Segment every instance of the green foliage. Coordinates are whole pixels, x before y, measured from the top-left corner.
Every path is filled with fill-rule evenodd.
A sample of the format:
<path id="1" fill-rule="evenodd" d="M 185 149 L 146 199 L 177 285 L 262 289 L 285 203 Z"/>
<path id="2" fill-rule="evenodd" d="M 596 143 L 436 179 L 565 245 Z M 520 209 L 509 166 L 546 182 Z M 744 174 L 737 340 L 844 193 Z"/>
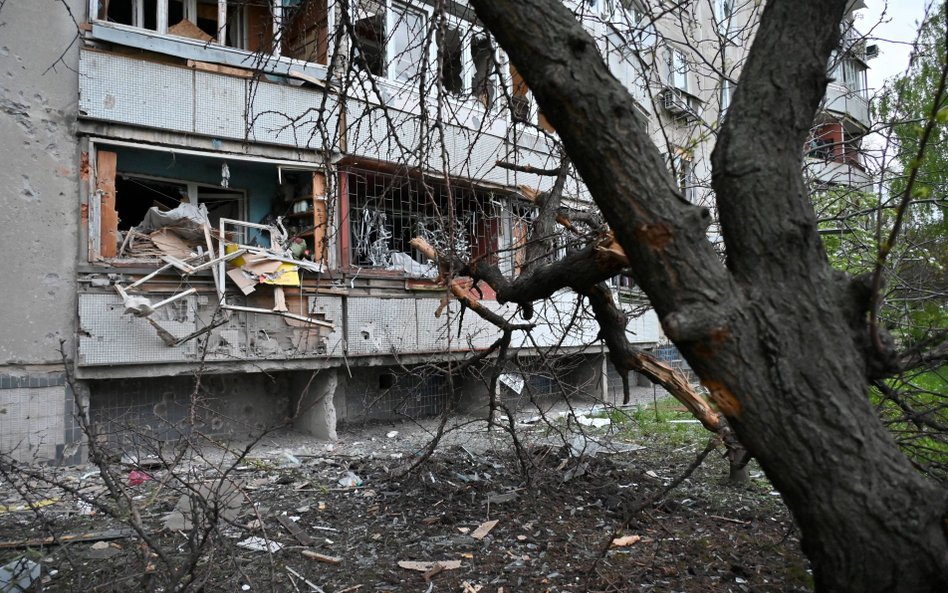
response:
<path id="1" fill-rule="evenodd" d="M 904 451 L 917 466 L 936 479 L 948 482 L 948 432 L 944 431 L 948 424 L 948 364 L 939 368 L 908 373 L 885 382 L 886 395 L 879 389 L 872 389 L 871 397 L 885 423 Z"/>
<path id="2" fill-rule="evenodd" d="M 930 14 L 922 26 L 911 66 L 905 74 L 888 81 L 886 90 L 875 104 L 875 116 L 891 133 L 888 152 L 895 157 L 885 170 L 885 183 L 878 196 L 843 188 L 831 188 L 816 193 L 813 200 L 824 229 L 833 229 L 841 234 L 823 235 L 827 253 L 833 266 L 855 275 L 872 272 L 892 228 L 910 176 L 914 172 L 916 177 L 911 193 L 912 200 L 905 214 L 901 232 L 890 252 L 884 270 L 886 287 L 880 316 L 904 349 L 910 347 L 936 330 L 948 328 L 948 182 L 948 96 L 936 97 L 942 72 L 946 65 L 946 4 L 943 0 Z M 920 139 L 932 117 L 936 122 L 924 154 L 919 156 Z"/>

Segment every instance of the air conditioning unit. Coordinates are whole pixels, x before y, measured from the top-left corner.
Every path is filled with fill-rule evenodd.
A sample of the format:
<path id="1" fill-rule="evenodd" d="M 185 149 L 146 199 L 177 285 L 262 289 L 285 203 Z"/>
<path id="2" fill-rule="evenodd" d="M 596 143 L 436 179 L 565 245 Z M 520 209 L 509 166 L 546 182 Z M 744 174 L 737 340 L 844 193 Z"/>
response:
<path id="1" fill-rule="evenodd" d="M 673 88 L 666 88 L 663 94 L 663 107 L 669 112 L 677 116 L 694 117 L 695 113 L 689 102 L 689 98 L 680 91 Z"/>

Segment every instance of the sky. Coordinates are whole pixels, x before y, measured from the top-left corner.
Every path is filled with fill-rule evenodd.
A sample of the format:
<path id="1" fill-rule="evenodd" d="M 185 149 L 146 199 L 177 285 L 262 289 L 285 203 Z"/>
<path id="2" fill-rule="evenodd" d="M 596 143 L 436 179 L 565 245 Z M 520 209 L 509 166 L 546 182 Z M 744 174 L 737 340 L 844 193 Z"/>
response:
<path id="1" fill-rule="evenodd" d="M 880 49 L 880 55 L 869 62 L 868 85 L 872 91 L 880 88 L 885 79 L 904 73 L 907 66 L 912 43 L 916 38 L 918 27 L 927 7 L 931 5 L 933 0 L 865 0 L 866 8 L 856 12 L 860 17 L 855 26 L 861 33 L 867 33 L 871 30 L 869 44 L 877 44 Z"/>

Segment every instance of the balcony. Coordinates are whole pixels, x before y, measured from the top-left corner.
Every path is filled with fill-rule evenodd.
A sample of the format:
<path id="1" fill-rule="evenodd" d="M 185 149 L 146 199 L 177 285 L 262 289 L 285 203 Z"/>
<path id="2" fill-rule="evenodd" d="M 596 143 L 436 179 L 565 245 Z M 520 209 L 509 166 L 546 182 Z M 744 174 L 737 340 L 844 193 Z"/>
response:
<path id="1" fill-rule="evenodd" d="M 847 86 L 838 82 L 832 82 L 827 86 L 824 109 L 831 112 L 848 117 L 866 129 L 870 126 L 869 107 L 868 100 L 864 97 L 862 92 L 851 89 Z"/>
<path id="2" fill-rule="evenodd" d="M 808 180 L 822 184 L 829 185 L 844 186 L 863 191 L 871 191 L 872 179 L 870 175 L 855 164 L 833 160 L 829 160 L 807 157 L 804 163 L 804 175 Z"/>

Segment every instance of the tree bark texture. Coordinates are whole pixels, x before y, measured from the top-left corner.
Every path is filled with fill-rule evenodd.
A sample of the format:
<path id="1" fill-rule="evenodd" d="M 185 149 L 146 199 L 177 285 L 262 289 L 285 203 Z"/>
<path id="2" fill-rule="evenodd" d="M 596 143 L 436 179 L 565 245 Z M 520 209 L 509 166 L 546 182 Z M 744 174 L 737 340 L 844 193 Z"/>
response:
<path id="1" fill-rule="evenodd" d="M 825 256 L 801 175 L 802 145 L 827 83 L 826 64 L 837 42 L 847 0 L 771 0 L 767 5 L 713 157 L 713 179 L 727 251 L 727 265 L 721 263 L 705 236 L 709 213 L 683 200 L 628 93 L 603 64 L 595 43 L 560 0 L 471 0 L 478 15 L 517 65 L 628 257 L 635 280 L 648 295 L 666 331 L 711 392 L 714 402 L 784 497 L 803 533 L 803 547 L 812 563 L 818 591 L 948 591 L 948 494 L 915 472 L 878 420 L 867 398 L 868 380 L 883 355 L 868 346 L 865 296 L 832 271 Z"/>

